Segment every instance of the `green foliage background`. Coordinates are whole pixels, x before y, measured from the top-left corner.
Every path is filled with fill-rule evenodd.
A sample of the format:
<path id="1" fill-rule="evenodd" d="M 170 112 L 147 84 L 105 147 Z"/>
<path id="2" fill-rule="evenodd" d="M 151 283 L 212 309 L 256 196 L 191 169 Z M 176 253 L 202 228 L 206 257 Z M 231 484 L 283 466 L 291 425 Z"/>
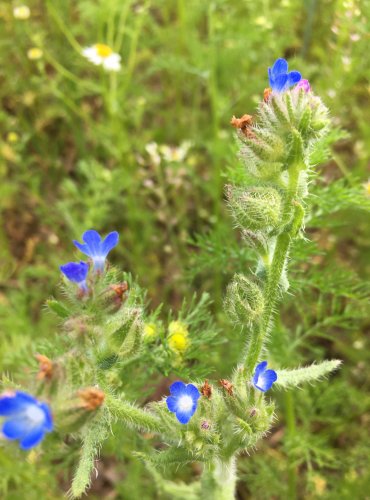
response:
<path id="1" fill-rule="evenodd" d="M 279 418 L 274 429 L 253 454 L 240 460 L 238 495 L 242 499 L 288 498 L 296 480 L 300 498 L 367 498 L 370 485 L 369 438 L 368 312 L 369 282 L 369 190 L 366 186 L 370 144 L 369 103 L 369 1 L 291 0 L 273 1 L 225 0 L 79 0 L 31 0 L 31 18 L 24 21 L 13 19 L 12 10 L 18 2 L 0 2 L 0 124 L 0 199 L 2 219 L 0 230 L 0 367 L 5 385 L 12 373 L 25 378 L 37 368 L 32 354 L 52 341 L 58 322 L 42 310 L 46 297 L 57 293 L 58 265 L 72 259 L 70 242 L 88 228 L 120 231 L 121 243 L 111 259 L 135 276 L 147 292 L 153 308 L 163 302 L 162 317 L 180 309 L 183 298 L 190 300 L 195 290 L 208 292 L 221 339 L 203 362 L 215 368 L 214 378 L 226 375 L 236 360 L 242 344 L 223 315 L 222 302 L 226 287 L 235 271 L 247 272 L 251 258 L 240 241 L 224 202 L 224 185 L 238 174 L 237 148 L 229 122 L 232 115 L 252 114 L 267 84 L 267 68 L 278 57 L 288 57 L 292 69 L 300 70 L 330 109 L 337 129 L 327 141 L 330 158 L 317 173 L 306 241 L 297 244 L 291 259 L 292 289 L 271 344 L 272 356 L 285 368 L 323 358 L 340 358 L 345 362 L 341 370 L 326 383 L 283 396 L 275 390 Z M 88 498 L 156 499 L 155 478 L 131 452 L 150 445 L 118 425 L 102 452 L 98 476 Z M 76 461 L 75 453 L 51 464 L 20 452 L 14 455 L 0 444 L 0 496 L 9 499 L 64 498 Z M 105 74 L 82 57 L 79 49 L 97 42 L 109 43 L 122 54 L 122 72 Z M 145 146 L 154 141 L 175 147 L 188 140 L 192 146 L 183 161 L 153 161 Z M 200 471 L 190 468 L 178 472 L 169 470 L 167 475 L 189 481 Z M 44 56 L 36 61 L 28 60 L 27 50 L 40 46 Z"/>

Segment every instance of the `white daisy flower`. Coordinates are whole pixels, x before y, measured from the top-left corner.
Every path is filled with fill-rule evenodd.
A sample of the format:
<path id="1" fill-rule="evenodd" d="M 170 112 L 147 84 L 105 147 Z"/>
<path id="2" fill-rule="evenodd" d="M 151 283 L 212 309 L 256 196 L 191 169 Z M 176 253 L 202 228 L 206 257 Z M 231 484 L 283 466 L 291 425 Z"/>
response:
<path id="1" fill-rule="evenodd" d="M 89 61 L 96 65 L 101 65 L 105 70 L 110 71 L 119 71 L 121 68 L 121 56 L 113 51 L 108 45 L 98 43 L 90 47 L 85 48 L 82 53 Z"/>

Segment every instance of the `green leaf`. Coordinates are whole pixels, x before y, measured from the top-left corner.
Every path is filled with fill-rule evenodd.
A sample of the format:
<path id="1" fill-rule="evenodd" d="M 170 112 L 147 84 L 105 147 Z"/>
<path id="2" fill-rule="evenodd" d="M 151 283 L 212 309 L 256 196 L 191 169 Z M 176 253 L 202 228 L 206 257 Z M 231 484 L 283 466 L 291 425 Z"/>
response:
<path id="1" fill-rule="evenodd" d="M 322 378 L 339 367 L 342 361 L 338 360 L 327 360 L 319 364 L 313 364 L 310 366 L 293 370 L 277 370 L 277 380 L 273 386 L 277 386 L 287 388 L 297 386 L 305 382 L 312 382 Z"/>
<path id="2" fill-rule="evenodd" d="M 61 303 L 54 299 L 50 299 L 46 301 L 46 306 L 52 311 L 59 316 L 59 317 L 64 319 L 69 317 L 70 313 L 65 307 L 65 306 L 61 304 Z"/>
<path id="3" fill-rule="evenodd" d="M 80 460 L 75 473 L 72 484 L 71 489 L 69 493 L 72 498 L 79 498 L 86 490 L 90 484 L 90 480 L 91 472 L 94 466 L 95 458 L 99 453 L 102 442 L 108 437 L 107 421 L 100 413 L 89 426 L 86 431 L 83 441 Z"/>
<path id="4" fill-rule="evenodd" d="M 106 395 L 105 403 L 112 415 L 117 419 L 131 428 L 154 432 L 161 432 L 162 428 L 161 423 L 157 417 L 147 411 L 133 405 L 121 399 L 115 397 L 109 394 Z"/>

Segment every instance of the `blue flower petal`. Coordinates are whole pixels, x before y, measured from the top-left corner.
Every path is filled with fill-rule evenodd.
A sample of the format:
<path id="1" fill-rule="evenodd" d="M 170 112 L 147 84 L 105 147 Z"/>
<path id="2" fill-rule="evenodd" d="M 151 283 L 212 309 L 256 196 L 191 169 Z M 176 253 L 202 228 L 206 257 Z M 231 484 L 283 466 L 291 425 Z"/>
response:
<path id="1" fill-rule="evenodd" d="M 30 395 L 24 392 L 20 391 L 16 391 L 16 398 L 19 403 L 28 406 L 30 403 L 34 404 L 38 404 L 38 403 L 37 399 Z"/>
<path id="2" fill-rule="evenodd" d="M 186 393 L 190 396 L 192 397 L 193 401 L 195 401 L 195 402 L 199 399 L 200 395 L 200 393 L 196 386 L 195 386 L 192 384 L 188 384 L 186 387 Z"/>
<path id="3" fill-rule="evenodd" d="M 275 62 L 272 68 L 272 72 L 274 76 L 276 76 L 282 73 L 287 73 L 288 69 L 288 65 L 287 61 L 283 58 L 278 58 Z"/>
<path id="4" fill-rule="evenodd" d="M 40 408 L 43 410 L 45 417 L 44 429 L 49 432 L 52 431 L 54 426 L 53 421 L 52 415 L 49 406 L 45 403 L 39 403 Z"/>
<path id="5" fill-rule="evenodd" d="M 166 401 L 168 409 L 172 412 L 176 412 L 177 408 L 177 399 L 175 398 L 176 397 L 170 396 L 166 398 Z"/>
<path id="6" fill-rule="evenodd" d="M 101 245 L 101 254 L 105 257 L 107 256 L 110 251 L 111 250 L 117 245 L 119 240 L 119 236 L 118 232 L 114 231 L 114 232 L 109 233 L 104 240 Z"/>
<path id="7" fill-rule="evenodd" d="M 100 251 L 101 237 L 97 231 L 93 230 L 87 230 L 83 235 L 82 237 L 83 241 L 87 244 L 91 253 L 91 257 L 95 256 L 100 255 Z"/>
<path id="8" fill-rule="evenodd" d="M 273 370 L 266 370 L 266 371 L 262 373 L 259 377 L 258 382 L 258 386 L 256 383 L 256 387 L 262 391 L 265 392 L 271 388 L 273 384 L 277 379 L 277 375 L 275 371 Z"/>
<path id="9" fill-rule="evenodd" d="M 284 91 L 287 86 L 288 76 L 287 74 L 280 74 L 275 77 L 271 85 L 272 89 L 278 92 Z"/>
<path id="10" fill-rule="evenodd" d="M 71 262 L 61 266 L 60 267 L 61 272 L 71 281 L 76 283 L 80 283 L 86 280 L 87 275 L 89 267 L 87 263 L 82 261 L 79 263 Z"/>
<path id="11" fill-rule="evenodd" d="M 30 432 L 24 437 L 20 443 L 20 448 L 24 450 L 27 450 L 37 445 L 41 442 L 43 438 L 45 433 L 42 427 L 37 427 Z"/>
<path id="12" fill-rule="evenodd" d="M 181 410 L 176 412 L 176 416 L 180 423 L 183 424 L 187 424 L 193 415 L 195 411 L 195 408 L 194 411 L 181 411 Z"/>
<path id="13" fill-rule="evenodd" d="M 301 80 L 301 74 L 297 71 L 290 71 L 292 72 L 288 73 L 287 86 L 289 87 L 296 84 L 297 83 Z"/>
<path id="14" fill-rule="evenodd" d="M 258 378 L 259 375 L 266 370 L 268 362 L 266 361 L 261 361 L 257 366 L 255 370 L 255 375 Z"/>
<path id="15" fill-rule="evenodd" d="M 15 415 L 23 410 L 23 406 L 21 402 L 14 397 L 5 396 L 0 398 L 0 415 L 3 416 Z"/>
<path id="16" fill-rule="evenodd" d="M 181 381 L 176 381 L 171 385 L 169 389 L 171 394 L 175 396 L 179 396 L 183 394 L 185 392 L 186 388 L 186 384 Z"/>
<path id="17" fill-rule="evenodd" d="M 263 361 L 256 367 L 254 375 L 252 380 L 254 387 L 263 392 L 269 390 L 273 384 L 277 379 L 277 373 L 273 370 L 267 370 L 267 361 Z"/>
<path id="18" fill-rule="evenodd" d="M 21 438 L 26 435 L 29 431 L 29 420 L 25 417 L 21 418 L 16 418 L 6 421 L 3 425 L 2 431 L 4 435 L 7 439 L 17 439 Z"/>
<path id="19" fill-rule="evenodd" d="M 73 244 L 83 253 L 89 257 L 92 257 L 90 249 L 88 245 L 86 244 L 79 243 L 78 241 L 74 240 L 73 239 Z"/>
<path id="20" fill-rule="evenodd" d="M 31 396 L 27 394 L 20 391 L 18 391 L 13 395 L 0 397 L 0 415 L 4 416 L 15 415 L 23 411 L 30 403 L 37 404 L 37 401 Z"/>

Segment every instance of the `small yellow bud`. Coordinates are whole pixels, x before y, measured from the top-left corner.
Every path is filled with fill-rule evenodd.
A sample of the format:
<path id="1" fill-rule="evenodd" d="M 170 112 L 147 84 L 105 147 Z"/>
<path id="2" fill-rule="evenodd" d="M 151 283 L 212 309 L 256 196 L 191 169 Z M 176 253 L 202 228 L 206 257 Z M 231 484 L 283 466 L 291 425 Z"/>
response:
<path id="1" fill-rule="evenodd" d="M 183 323 L 180 321 L 171 321 L 168 328 L 169 334 L 170 336 L 176 333 L 177 334 L 182 334 L 186 336 L 188 335 L 188 330 L 187 325 Z"/>
<path id="2" fill-rule="evenodd" d="M 7 135 L 7 142 L 12 143 L 17 143 L 19 139 L 19 135 L 15 132 L 9 132 Z"/>
<path id="3" fill-rule="evenodd" d="M 149 341 L 154 340 L 155 336 L 156 338 L 158 334 L 158 331 L 157 326 L 153 323 L 148 323 L 144 325 L 144 339 Z"/>
<path id="4" fill-rule="evenodd" d="M 27 51 L 27 56 L 29 60 L 37 60 L 41 59 L 43 55 L 43 51 L 40 48 L 34 47 Z"/>
<path id="5" fill-rule="evenodd" d="M 29 7 L 25 5 L 20 5 L 22 6 L 15 7 L 13 10 L 13 17 L 19 20 L 25 20 L 29 18 L 31 13 Z"/>
<path id="6" fill-rule="evenodd" d="M 172 350 L 181 353 L 185 352 L 189 344 L 189 340 L 188 339 L 185 335 L 181 334 L 173 334 L 169 339 L 169 345 Z"/>
<path id="7" fill-rule="evenodd" d="M 188 347 L 190 342 L 189 341 L 189 336 L 188 332 L 187 325 L 179 321 L 172 321 L 169 325 L 168 329 L 169 335 L 169 339 L 168 341 L 170 349 L 180 354 L 184 353 Z"/>

